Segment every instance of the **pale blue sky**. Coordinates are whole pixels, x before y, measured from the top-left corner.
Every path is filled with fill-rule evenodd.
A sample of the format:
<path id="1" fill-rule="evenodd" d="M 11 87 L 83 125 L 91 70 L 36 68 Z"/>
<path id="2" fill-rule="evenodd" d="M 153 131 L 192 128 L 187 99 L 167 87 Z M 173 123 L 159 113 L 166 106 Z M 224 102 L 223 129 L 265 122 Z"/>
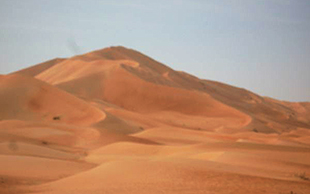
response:
<path id="1" fill-rule="evenodd" d="M 6 0 L 0 0 L 0 74 L 5 74 L 32 65 L 57 57 L 67 57 L 114 45 L 122 45 L 139 51 L 177 70 L 185 71 L 202 78 L 214 80 L 245 88 L 264 96 L 268 96 L 283 100 L 298 101 L 310 101 L 310 0 L 304 0 L 193 0 L 164 0 L 150 1 L 134 0 L 130 1 L 120 0 Z"/>

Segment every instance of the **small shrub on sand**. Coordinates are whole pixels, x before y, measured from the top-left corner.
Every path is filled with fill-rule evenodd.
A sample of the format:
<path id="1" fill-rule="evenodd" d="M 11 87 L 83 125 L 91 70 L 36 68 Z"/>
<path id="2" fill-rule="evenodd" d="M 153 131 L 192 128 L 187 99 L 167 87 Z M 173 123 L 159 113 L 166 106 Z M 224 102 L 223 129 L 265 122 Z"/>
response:
<path id="1" fill-rule="evenodd" d="M 56 116 L 52 118 L 54 119 L 52 120 L 60 120 L 60 116 Z"/>

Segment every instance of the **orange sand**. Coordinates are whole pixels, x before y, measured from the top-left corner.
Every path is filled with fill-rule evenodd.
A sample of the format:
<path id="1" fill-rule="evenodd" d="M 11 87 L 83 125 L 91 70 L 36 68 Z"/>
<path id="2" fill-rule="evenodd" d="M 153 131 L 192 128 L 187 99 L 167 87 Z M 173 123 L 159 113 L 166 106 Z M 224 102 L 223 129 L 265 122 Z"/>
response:
<path id="1" fill-rule="evenodd" d="M 7 75 L 0 76 L 0 193 L 33 193 L 56 194 L 146 193 L 205 194 L 249 193 L 300 194 L 310 193 L 310 103 L 291 103 L 263 97 L 243 89 L 212 81 L 200 79 L 186 73 L 176 71 L 136 51 L 122 47 L 112 47 L 65 59 L 56 59 Z"/>

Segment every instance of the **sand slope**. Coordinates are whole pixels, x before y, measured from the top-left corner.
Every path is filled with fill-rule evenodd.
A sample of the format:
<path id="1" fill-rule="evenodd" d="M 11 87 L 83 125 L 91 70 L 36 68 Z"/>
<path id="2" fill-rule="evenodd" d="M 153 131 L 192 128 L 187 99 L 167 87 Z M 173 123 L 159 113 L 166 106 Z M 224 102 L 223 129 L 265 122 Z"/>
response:
<path id="1" fill-rule="evenodd" d="M 136 193 L 214 194 L 241 193 L 303 194 L 310 193 L 310 103 L 291 103 L 260 96 L 244 89 L 217 82 L 200 79 L 185 72 L 176 71 L 136 51 L 122 47 L 110 47 L 66 59 L 55 59 L 8 75 L 0 76 L 0 193 L 91 194 Z"/>
<path id="2" fill-rule="evenodd" d="M 58 63 L 59 63 L 65 60 L 66 59 L 57 58 L 46 62 L 44 62 L 34 66 L 20 70 L 21 71 L 14 72 L 17 74 L 21 74 L 26 76 L 30 76 L 33 77 L 48 69 L 52 67 Z"/>
<path id="3" fill-rule="evenodd" d="M 105 118 L 105 113 L 102 111 L 88 104 L 76 97 L 36 79 L 19 75 L 8 75 L 0 78 L 0 102 L 1 110 L 0 114 L 1 120 L 17 119 L 22 120 L 44 120 L 49 121 L 82 124 L 86 125 L 100 121 Z"/>

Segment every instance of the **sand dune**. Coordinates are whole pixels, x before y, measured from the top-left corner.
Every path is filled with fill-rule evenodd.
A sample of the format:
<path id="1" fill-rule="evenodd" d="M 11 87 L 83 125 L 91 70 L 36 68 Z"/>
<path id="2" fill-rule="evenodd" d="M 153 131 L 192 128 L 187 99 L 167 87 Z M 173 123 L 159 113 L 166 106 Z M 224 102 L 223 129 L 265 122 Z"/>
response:
<path id="1" fill-rule="evenodd" d="M 41 120 L 59 122 L 72 123 L 86 125 L 94 123 L 104 119 L 105 115 L 104 112 L 65 92 L 38 80 L 32 78 L 19 75 L 8 75 L 2 77 L 0 81 L 0 89 L 1 91 L 0 96 L 1 110 L 0 115 L 2 120 L 18 119 L 21 120 Z"/>
<path id="2" fill-rule="evenodd" d="M 214 194 L 240 193 L 305 194 L 310 192 L 310 103 L 291 103 L 260 96 L 244 89 L 213 81 L 200 79 L 185 72 L 176 71 L 136 51 L 122 47 L 110 47 L 66 59 L 56 59 L 7 75 L 0 75 L 0 193 L 44 193 L 48 194 L 123 193 Z"/>
<path id="3" fill-rule="evenodd" d="M 37 65 L 27 68 L 23 69 L 14 73 L 19 74 L 21 74 L 26 76 L 30 76 L 33 77 L 50 68 L 57 64 L 62 62 L 63 61 L 67 59 L 56 58 L 46 62 L 41 63 Z"/>

